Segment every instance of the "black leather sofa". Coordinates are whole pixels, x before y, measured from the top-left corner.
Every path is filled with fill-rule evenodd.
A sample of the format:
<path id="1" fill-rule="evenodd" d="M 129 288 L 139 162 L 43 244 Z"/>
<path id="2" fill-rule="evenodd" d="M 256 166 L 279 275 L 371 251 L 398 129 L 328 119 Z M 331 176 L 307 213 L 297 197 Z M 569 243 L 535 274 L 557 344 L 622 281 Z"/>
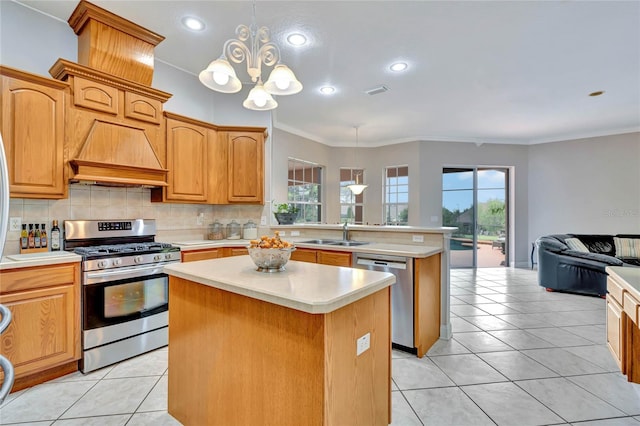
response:
<path id="1" fill-rule="evenodd" d="M 606 286 L 607 274 L 604 269 L 608 266 L 640 267 L 640 259 L 636 257 L 622 257 L 616 254 L 616 247 L 614 243 L 614 237 L 623 238 L 640 239 L 640 235 L 622 235 L 555 234 L 541 237 L 537 239 L 536 244 L 538 255 L 538 284 L 550 291 L 562 291 L 602 296 L 606 296 Z M 575 246 L 576 238 L 582 243 L 581 249 L 587 248 L 588 252 L 579 251 L 569 247 L 566 239 L 573 239 L 568 242 Z"/>

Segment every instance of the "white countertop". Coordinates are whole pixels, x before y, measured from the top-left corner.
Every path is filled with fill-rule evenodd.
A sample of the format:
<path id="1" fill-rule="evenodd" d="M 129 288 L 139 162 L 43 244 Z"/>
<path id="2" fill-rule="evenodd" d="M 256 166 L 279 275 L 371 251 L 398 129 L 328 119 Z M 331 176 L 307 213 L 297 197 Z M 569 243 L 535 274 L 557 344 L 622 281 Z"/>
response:
<path id="1" fill-rule="evenodd" d="M 606 267 L 606 271 L 610 274 L 625 282 L 630 288 L 627 289 L 633 293 L 635 297 L 640 299 L 640 268 L 632 267 L 624 267 L 613 266 L 609 267 Z"/>
<path id="2" fill-rule="evenodd" d="M 403 232 L 408 233 L 413 232 L 428 233 L 451 234 L 459 228 L 455 227 L 432 227 L 410 226 L 400 225 L 396 226 L 390 225 L 369 225 L 349 224 L 347 229 L 354 231 L 399 232 Z M 291 225 L 271 225 L 270 229 L 283 229 L 281 230 L 293 229 L 342 230 L 343 228 L 343 224 L 293 224 Z"/>
<path id="3" fill-rule="evenodd" d="M 397 244 L 377 243 L 373 242 L 358 246 L 339 246 L 323 244 L 307 244 L 299 242 L 314 239 L 306 237 L 285 237 L 284 239 L 293 243 L 299 248 L 308 248 L 335 251 L 393 255 L 416 258 L 421 258 L 428 257 L 443 251 L 442 248 L 422 245 Z M 171 243 L 180 247 L 182 251 L 186 251 L 201 250 L 210 248 L 227 247 L 245 247 L 249 245 L 249 240 L 228 240 L 204 240 L 182 241 Z"/>
<path id="4" fill-rule="evenodd" d="M 79 262 L 83 259 L 80 256 L 70 252 L 62 251 L 55 251 L 53 252 L 32 253 L 24 254 L 16 254 L 4 256 L 0 261 L 0 270 L 40 266 L 74 262 Z"/>
<path id="5" fill-rule="evenodd" d="M 236 256 L 224 258 L 175 264 L 164 267 L 167 274 L 234 293 L 309 313 L 318 314 L 331 312 L 374 293 L 395 283 L 395 276 L 390 273 L 347 268 L 295 261 L 288 261 L 285 271 L 272 273 L 258 272 L 256 266 L 249 256 Z"/>

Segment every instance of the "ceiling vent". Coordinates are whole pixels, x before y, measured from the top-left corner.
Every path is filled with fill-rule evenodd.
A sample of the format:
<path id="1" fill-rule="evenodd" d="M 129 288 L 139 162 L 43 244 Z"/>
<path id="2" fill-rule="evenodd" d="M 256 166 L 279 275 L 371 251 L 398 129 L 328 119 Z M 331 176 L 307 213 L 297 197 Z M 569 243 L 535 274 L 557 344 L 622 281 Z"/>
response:
<path id="1" fill-rule="evenodd" d="M 379 85 L 381 86 L 378 86 L 365 90 L 365 94 L 366 93 L 370 95 L 374 95 L 385 92 L 389 90 L 389 88 L 383 85 Z"/>

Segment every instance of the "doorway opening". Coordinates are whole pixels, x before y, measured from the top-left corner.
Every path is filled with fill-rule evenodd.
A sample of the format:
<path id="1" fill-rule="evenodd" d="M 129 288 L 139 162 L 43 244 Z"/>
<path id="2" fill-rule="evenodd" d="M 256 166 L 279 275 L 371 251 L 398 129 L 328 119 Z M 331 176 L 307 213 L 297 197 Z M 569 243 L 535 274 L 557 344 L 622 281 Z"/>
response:
<path id="1" fill-rule="evenodd" d="M 508 211 L 509 204 L 508 195 L 509 169 L 499 167 L 443 167 L 442 192 L 443 205 L 442 210 L 443 226 L 451 226 L 459 228 L 452 235 L 450 246 L 451 250 L 450 262 L 451 268 L 476 268 L 509 266 L 508 251 Z"/>

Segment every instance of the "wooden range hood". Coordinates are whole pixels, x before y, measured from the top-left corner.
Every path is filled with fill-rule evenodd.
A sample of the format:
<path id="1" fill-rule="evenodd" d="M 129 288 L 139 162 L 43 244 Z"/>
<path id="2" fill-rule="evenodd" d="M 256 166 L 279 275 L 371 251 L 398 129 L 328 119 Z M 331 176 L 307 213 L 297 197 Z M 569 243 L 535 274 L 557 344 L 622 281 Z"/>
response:
<path id="1" fill-rule="evenodd" d="M 166 152 L 162 104 L 170 98 L 170 94 L 151 88 L 154 60 L 154 47 L 165 38 L 95 5 L 81 0 L 67 22 L 78 36 L 78 64 L 60 58 L 48 72 L 56 79 L 69 81 L 71 89 L 71 100 L 68 110 L 69 134 L 68 143 L 69 175 L 72 182 L 81 181 L 105 185 L 158 187 L 167 185 Z"/>

